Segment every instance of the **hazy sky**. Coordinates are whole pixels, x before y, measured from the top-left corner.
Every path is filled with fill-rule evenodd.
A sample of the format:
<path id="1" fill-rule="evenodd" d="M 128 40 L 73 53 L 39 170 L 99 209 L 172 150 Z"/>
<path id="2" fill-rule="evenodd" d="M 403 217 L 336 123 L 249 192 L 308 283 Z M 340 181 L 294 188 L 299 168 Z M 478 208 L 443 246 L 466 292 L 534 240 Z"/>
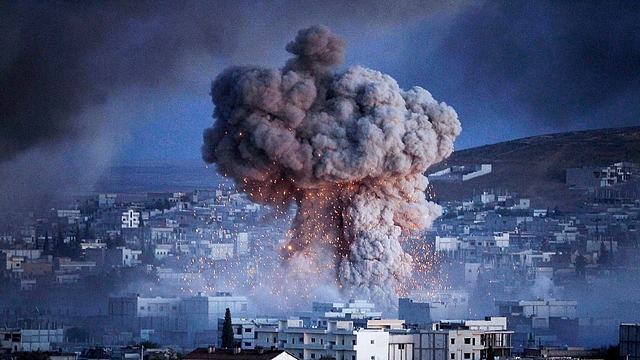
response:
<path id="1" fill-rule="evenodd" d="M 285 47 L 301 28 L 323 23 L 347 42 L 345 67 L 358 64 L 389 74 L 405 89 L 420 85 L 457 110 L 463 129 L 455 148 L 462 149 L 527 136 L 572 130 L 640 125 L 640 2 L 535 1 L 221 1 L 217 2 L 189 1 L 34 2 L 26 1 L 2 2 L 0 9 L 3 19 L 0 23 L 0 169 L 3 178 L 18 181 L 37 176 L 59 177 L 63 175 L 35 173 L 28 168 L 49 166 L 102 168 L 110 163 L 142 159 L 199 158 L 203 130 L 212 124 L 213 107 L 209 94 L 211 81 L 227 66 L 252 64 L 280 68 L 289 57 Z"/>

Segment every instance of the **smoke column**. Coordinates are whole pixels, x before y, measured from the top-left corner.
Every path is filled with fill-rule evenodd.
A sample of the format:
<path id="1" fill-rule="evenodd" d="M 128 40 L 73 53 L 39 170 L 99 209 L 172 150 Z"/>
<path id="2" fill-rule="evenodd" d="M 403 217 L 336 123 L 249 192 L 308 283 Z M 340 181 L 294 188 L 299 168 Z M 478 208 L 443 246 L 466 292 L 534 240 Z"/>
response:
<path id="1" fill-rule="evenodd" d="M 403 250 L 400 242 L 404 234 L 428 227 L 441 212 L 440 207 L 424 198 L 427 180 L 423 174 L 429 166 L 449 156 L 453 150 L 453 143 L 461 130 L 456 112 L 444 103 L 439 103 L 424 89 L 416 87 L 404 92 L 389 75 L 357 65 L 337 74 L 331 70 L 344 62 L 345 41 L 331 34 L 326 27 L 317 26 L 300 30 L 295 40 L 285 47 L 293 56 L 281 70 L 249 66 L 228 68 L 213 81 L 211 93 L 216 122 L 204 131 L 203 160 L 218 165 L 220 171 L 236 180 L 238 188 L 247 193 L 252 201 L 273 206 L 283 211 L 296 204 L 297 210 L 285 256 L 288 276 L 321 284 L 334 284 L 349 293 L 384 299 L 395 294 L 399 284 L 411 276 L 411 258 Z"/>

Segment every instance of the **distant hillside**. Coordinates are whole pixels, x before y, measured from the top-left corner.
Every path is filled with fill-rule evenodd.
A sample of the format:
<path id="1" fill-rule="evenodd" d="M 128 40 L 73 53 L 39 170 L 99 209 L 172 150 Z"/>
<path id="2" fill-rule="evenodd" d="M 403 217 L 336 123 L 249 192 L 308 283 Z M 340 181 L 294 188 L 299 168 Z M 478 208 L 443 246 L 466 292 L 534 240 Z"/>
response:
<path id="1" fill-rule="evenodd" d="M 471 198 L 473 194 L 490 189 L 508 189 L 516 192 L 521 196 L 530 198 L 533 206 L 537 207 L 572 206 L 584 200 L 580 191 L 568 189 L 565 185 L 565 170 L 572 167 L 609 165 L 621 161 L 640 163 L 640 127 L 629 127 L 553 134 L 526 138 L 454 152 L 449 159 L 429 169 L 427 174 L 452 166 L 492 163 L 492 173 L 463 182 L 446 182 L 436 181 L 432 182 L 433 190 L 438 200 L 445 201 Z"/>
<path id="2" fill-rule="evenodd" d="M 149 192 L 167 192 L 190 191 L 198 189 L 215 189 L 222 185 L 228 187 L 234 186 L 231 180 L 220 175 L 216 170 L 215 166 L 208 166 L 201 159 L 172 160 L 157 160 L 139 161 L 126 164 L 115 165 L 99 178 L 93 190 L 97 192 L 107 192 L 131 194 L 137 194 Z"/>

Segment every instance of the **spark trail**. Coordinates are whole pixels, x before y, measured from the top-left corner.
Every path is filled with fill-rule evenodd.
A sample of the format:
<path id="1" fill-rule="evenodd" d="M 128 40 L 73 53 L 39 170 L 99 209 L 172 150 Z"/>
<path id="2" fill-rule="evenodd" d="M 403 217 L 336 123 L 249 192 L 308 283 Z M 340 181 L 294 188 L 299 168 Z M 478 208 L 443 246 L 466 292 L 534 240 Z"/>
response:
<path id="1" fill-rule="evenodd" d="M 247 193 L 252 201 L 271 205 L 282 211 L 297 203 L 297 212 L 286 249 L 288 276 L 317 285 L 334 284 L 348 293 L 384 299 L 394 295 L 400 284 L 411 276 L 411 257 L 404 252 L 400 242 L 404 234 L 428 228 L 441 211 L 438 205 L 426 200 L 425 192 L 428 182 L 423 174 L 429 166 L 449 156 L 453 150 L 453 142 L 462 130 L 456 113 L 449 105 L 435 101 L 429 92 L 419 87 L 404 91 L 391 76 L 355 65 L 342 72 L 332 71 L 344 61 L 345 41 L 331 34 L 323 25 L 300 30 L 295 40 L 285 47 L 293 56 L 282 69 L 248 66 L 228 68 L 213 81 L 211 93 L 214 106 L 214 125 L 204 131 L 203 160 L 217 164 L 220 171 L 236 180 L 239 189 Z"/>

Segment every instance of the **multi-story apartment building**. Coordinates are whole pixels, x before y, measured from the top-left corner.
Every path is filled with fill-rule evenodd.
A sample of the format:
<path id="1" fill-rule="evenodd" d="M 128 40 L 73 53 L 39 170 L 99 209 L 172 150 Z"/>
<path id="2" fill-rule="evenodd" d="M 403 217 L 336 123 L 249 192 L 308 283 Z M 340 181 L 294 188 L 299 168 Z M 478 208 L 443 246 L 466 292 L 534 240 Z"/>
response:
<path id="1" fill-rule="evenodd" d="M 435 324 L 431 330 L 397 329 L 398 320 L 390 320 L 388 326 L 381 325 L 382 320 L 375 322 L 375 327 L 355 328 L 351 321 L 329 321 L 327 327 L 304 327 L 302 320 L 280 320 L 277 326 L 255 327 L 256 347 L 284 349 L 301 359 L 318 359 L 324 356 L 329 356 L 339 360 L 388 360 L 411 359 L 434 360 L 481 360 L 491 354 L 495 356 L 509 356 L 511 352 L 511 336 L 513 332 L 506 329 L 506 317 L 481 320 L 472 320 L 451 322 L 442 322 Z"/>
<path id="2" fill-rule="evenodd" d="M 413 352 L 413 336 L 407 336 L 407 332 L 394 333 L 385 329 L 393 326 L 398 321 L 393 321 L 387 326 L 381 326 L 380 322 L 376 322 L 376 328 L 355 328 L 352 321 L 344 321 L 330 320 L 326 327 L 305 327 L 302 320 L 280 320 L 277 327 L 261 327 L 256 329 L 257 346 L 268 348 L 273 347 L 286 350 L 301 359 L 318 359 L 324 356 L 329 356 L 339 360 L 387 360 L 392 352 L 396 359 L 410 359 L 405 355 Z"/>
<path id="3" fill-rule="evenodd" d="M 434 324 L 436 330 L 444 330 L 448 332 L 448 359 L 453 360 L 474 360 L 485 359 L 491 355 L 497 357 L 510 356 L 511 352 L 511 340 L 513 331 L 507 330 L 507 319 L 504 317 L 489 317 L 484 320 L 448 321 L 442 321 L 438 324 Z"/>

